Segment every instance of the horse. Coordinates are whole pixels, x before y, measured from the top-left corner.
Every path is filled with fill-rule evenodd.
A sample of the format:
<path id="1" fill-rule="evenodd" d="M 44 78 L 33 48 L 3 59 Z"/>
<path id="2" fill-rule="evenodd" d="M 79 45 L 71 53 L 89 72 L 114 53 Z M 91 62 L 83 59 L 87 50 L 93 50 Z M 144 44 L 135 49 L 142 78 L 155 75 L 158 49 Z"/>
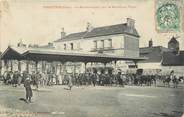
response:
<path id="1" fill-rule="evenodd" d="M 170 87 L 170 83 L 171 79 L 170 76 L 166 76 L 163 81 L 165 87 L 168 86 L 166 87 Z"/>

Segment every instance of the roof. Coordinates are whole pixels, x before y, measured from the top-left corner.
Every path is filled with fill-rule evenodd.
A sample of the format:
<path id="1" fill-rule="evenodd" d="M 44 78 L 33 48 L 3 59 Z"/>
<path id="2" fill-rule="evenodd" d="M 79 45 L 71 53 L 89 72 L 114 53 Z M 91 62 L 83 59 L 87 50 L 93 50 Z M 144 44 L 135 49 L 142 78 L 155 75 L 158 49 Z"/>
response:
<path id="1" fill-rule="evenodd" d="M 8 49 L 11 49 L 17 52 L 17 53 L 22 54 L 28 50 L 28 48 L 24 47 L 16 47 L 12 46 Z"/>
<path id="2" fill-rule="evenodd" d="M 139 35 L 136 29 L 135 28 L 131 29 L 127 26 L 127 23 L 123 23 L 125 24 L 119 24 L 107 26 L 99 27 L 95 28 L 91 31 L 85 35 L 85 38 L 87 38 L 101 36 L 111 35 L 118 34 L 126 34 L 134 36 L 139 37 Z"/>
<path id="3" fill-rule="evenodd" d="M 1 55 L 1 59 L 15 59 L 19 60 L 23 59 L 23 58 L 22 54 L 27 51 L 27 48 L 23 47 L 22 48 L 18 47 L 8 47 Z"/>
<path id="4" fill-rule="evenodd" d="M 54 46 L 46 45 L 41 45 L 43 46 L 39 46 L 38 48 L 42 48 L 49 49 L 54 49 L 55 47 Z"/>
<path id="5" fill-rule="evenodd" d="M 142 61 L 139 62 L 145 62 L 143 63 L 150 62 L 161 62 L 162 58 L 162 53 L 165 52 L 169 51 L 169 49 L 161 46 L 155 46 L 151 47 L 143 47 L 139 49 L 140 51 L 140 57 L 146 57 L 149 59 Z"/>
<path id="6" fill-rule="evenodd" d="M 184 65 L 184 51 L 180 51 L 180 55 L 182 60 L 182 64 Z"/>
<path id="7" fill-rule="evenodd" d="M 165 51 L 169 51 L 169 49 L 165 47 L 161 46 L 153 46 L 151 47 L 142 47 L 138 50 L 140 50 L 140 54 L 149 53 L 153 52 L 155 50 L 162 51 L 160 50 Z"/>
<path id="8" fill-rule="evenodd" d="M 110 62 L 116 60 L 132 60 L 136 61 L 143 60 L 146 58 L 136 57 L 138 58 L 132 58 L 120 56 L 111 55 L 107 54 L 99 54 L 92 52 L 67 51 L 63 51 L 54 49 L 34 48 L 26 48 L 24 52 L 20 54 L 17 50 L 19 50 L 19 48 L 17 48 L 7 47 L 9 48 L 5 51 L 3 56 L 1 56 L 1 59 L 17 59 L 28 60 L 39 61 L 43 60 L 48 61 L 58 61 L 65 62 L 69 61 L 80 62 Z"/>
<path id="9" fill-rule="evenodd" d="M 174 36 L 173 36 L 169 42 L 167 43 L 178 43 L 178 42 Z"/>
<path id="10" fill-rule="evenodd" d="M 65 41 L 74 40 L 84 38 L 84 37 L 87 32 L 85 30 L 84 32 L 72 33 L 68 35 L 67 35 L 61 39 L 59 39 L 53 42 L 58 42 Z"/>
<path id="11" fill-rule="evenodd" d="M 163 55 L 162 65 L 167 66 L 179 66 L 184 65 L 184 51 L 180 51 L 180 53 L 179 54 L 175 54 L 172 52 L 164 52 Z"/>
<path id="12" fill-rule="evenodd" d="M 106 54 L 102 54 L 91 52 L 86 52 L 72 51 L 68 51 L 52 50 L 45 49 L 41 50 L 30 50 L 25 53 L 24 52 L 24 57 L 25 56 L 32 60 L 43 60 L 56 61 L 60 61 L 67 62 L 65 61 L 82 62 L 109 62 L 115 60 L 134 60 L 136 61 L 143 60 L 146 58 L 142 58 L 136 57 L 138 58 L 132 58 L 128 57 L 118 56 Z"/>
<path id="13" fill-rule="evenodd" d="M 85 32 L 72 33 L 68 35 L 67 35 L 61 39 L 59 39 L 53 42 L 59 42 L 63 41 L 74 40 L 84 38 L 98 37 L 101 36 L 113 35 L 118 34 L 124 34 L 131 35 L 136 37 L 140 37 L 136 29 L 134 28 L 132 29 L 126 25 L 128 24 L 126 23 L 122 24 L 119 24 L 106 26 L 93 28 L 90 32 L 84 31 Z"/>

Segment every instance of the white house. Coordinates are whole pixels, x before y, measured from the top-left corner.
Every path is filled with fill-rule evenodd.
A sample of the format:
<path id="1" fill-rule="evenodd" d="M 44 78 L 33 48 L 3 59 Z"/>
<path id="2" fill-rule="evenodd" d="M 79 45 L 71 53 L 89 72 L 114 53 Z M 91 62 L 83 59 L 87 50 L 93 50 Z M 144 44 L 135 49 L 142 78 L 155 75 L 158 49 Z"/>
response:
<path id="1" fill-rule="evenodd" d="M 139 57 L 139 39 L 140 37 L 135 27 L 135 20 L 131 19 L 132 18 L 127 18 L 127 23 L 109 25 L 107 26 L 98 27 L 94 27 L 89 23 L 87 23 L 87 25 L 86 30 L 81 32 L 73 33 L 67 35 L 64 31 L 64 28 L 61 34 L 61 38 L 53 42 L 53 45 L 57 48 L 55 49 L 68 50 L 76 51 L 91 52 L 100 53 L 118 55 L 116 56 L 130 57 L 134 58 L 135 57 Z M 116 65 L 123 69 L 124 69 L 129 67 L 127 63 L 124 62 L 126 61 L 118 61 Z"/>
<path id="2" fill-rule="evenodd" d="M 94 52 L 100 53 L 113 54 L 122 56 L 127 57 L 139 57 L 139 37 L 140 37 L 137 31 L 134 26 L 135 22 L 133 19 L 127 18 L 127 22 L 122 24 L 118 24 L 106 26 L 98 27 L 93 27 L 88 23 L 85 31 L 76 33 L 72 33 L 67 35 L 65 35 L 64 29 L 61 33 L 61 38 L 53 42 L 55 47 L 64 50 L 72 50 Z"/>

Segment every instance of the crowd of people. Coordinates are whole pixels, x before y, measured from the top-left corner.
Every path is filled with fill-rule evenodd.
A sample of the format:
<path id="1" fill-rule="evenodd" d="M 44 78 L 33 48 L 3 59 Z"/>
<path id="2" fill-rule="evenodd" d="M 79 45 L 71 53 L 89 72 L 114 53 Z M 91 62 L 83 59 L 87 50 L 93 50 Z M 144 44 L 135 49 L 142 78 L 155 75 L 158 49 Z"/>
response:
<path id="1" fill-rule="evenodd" d="M 174 88 L 177 88 L 179 82 L 183 82 L 183 77 L 178 77 L 174 75 L 174 71 L 171 71 L 171 73 L 167 75 L 162 75 L 154 74 L 156 75 L 151 74 L 147 75 L 134 73 L 125 74 L 120 71 L 116 72 L 115 74 L 112 70 L 108 70 L 106 73 L 103 69 L 99 73 L 98 71 L 94 69 L 93 72 L 79 73 L 73 73 L 62 75 L 49 72 L 43 73 L 45 72 L 36 72 L 34 71 L 30 74 L 25 71 L 26 72 L 21 73 L 18 71 L 13 71 L 15 72 L 10 71 L 6 71 L 1 77 L 2 81 L 7 85 L 11 85 L 14 87 L 21 85 L 26 79 L 28 76 L 31 80 L 31 82 L 38 90 L 39 86 L 65 85 L 69 85 L 70 87 L 73 85 L 80 86 L 84 85 L 89 86 L 89 85 L 98 86 L 116 86 L 123 87 L 126 85 L 146 86 L 156 86 L 158 82 L 162 82 L 166 87 L 170 87 L 170 84 L 173 83 Z"/>
<path id="2" fill-rule="evenodd" d="M 21 86 L 19 85 L 24 84 L 25 89 L 26 93 L 26 99 L 22 99 L 27 103 L 32 103 L 31 99 L 33 95 L 31 85 L 35 85 L 37 91 L 40 86 L 65 85 L 68 85 L 69 89 L 67 90 L 71 90 L 73 85 L 78 86 L 96 86 L 112 86 L 123 87 L 126 85 L 147 86 L 157 86 L 158 81 L 163 83 L 165 87 L 171 87 L 171 82 L 173 83 L 172 87 L 177 89 L 179 82 L 183 82 L 184 80 L 183 76 L 179 77 L 175 75 L 174 71 L 172 71 L 168 74 L 166 75 L 152 74 L 143 74 L 141 70 L 141 73 L 140 70 L 135 73 L 122 73 L 121 71 L 115 72 L 111 71 L 113 70 L 107 70 L 109 71 L 101 70 L 99 73 L 97 69 L 93 69 L 93 71 L 92 72 L 80 73 L 70 73 L 62 75 L 47 71 L 46 73 L 44 72 L 33 71 L 32 73 L 25 72 L 21 73 L 18 71 L 13 71 L 15 72 L 9 71 L 5 71 L 3 75 L 0 76 L 1 82 L 2 80 L 5 85 L 11 85 L 14 87 Z"/>

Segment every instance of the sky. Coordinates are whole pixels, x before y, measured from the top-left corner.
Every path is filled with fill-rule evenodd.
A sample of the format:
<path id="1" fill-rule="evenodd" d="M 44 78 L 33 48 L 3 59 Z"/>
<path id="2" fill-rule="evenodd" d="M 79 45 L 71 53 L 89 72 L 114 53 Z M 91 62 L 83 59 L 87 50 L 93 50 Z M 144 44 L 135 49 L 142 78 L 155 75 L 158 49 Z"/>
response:
<path id="1" fill-rule="evenodd" d="M 184 50 L 184 35 L 183 31 L 172 33 L 171 32 L 165 33 L 161 33 L 156 30 L 155 15 L 155 1 L 153 0 L 100 0 L 102 1 L 92 0 L 87 1 L 83 0 L 69 0 L 65 2 L 61 0 L 25 0 L 27 1 L 20 0 L 16 0 L 6 1 L 0 0 L 0 51 L 4 51 L 9 45 L 16 45 L 21 40 L 27 44 L 36 44 L 43 45 L 58 39 L 60 38 L 60 33 L 63 26 L 66 33 L 78 32 L 83 31 L 86 29 L 87 22 L 89 22 L 95 27 L 124 23 L 126 23 L 126 18 L 130 18 L 135 19 L 135 26 L 140 35 L 140 47 L 148 46 L 148 42 L 151 38 L 153 41 L 153 45 L 156 46 L 160 45 L 161 46 L 167 47 L 167 43 L 172 36 L 179 36 L 178 40 L 180 43 L 180 48 Z"/>

